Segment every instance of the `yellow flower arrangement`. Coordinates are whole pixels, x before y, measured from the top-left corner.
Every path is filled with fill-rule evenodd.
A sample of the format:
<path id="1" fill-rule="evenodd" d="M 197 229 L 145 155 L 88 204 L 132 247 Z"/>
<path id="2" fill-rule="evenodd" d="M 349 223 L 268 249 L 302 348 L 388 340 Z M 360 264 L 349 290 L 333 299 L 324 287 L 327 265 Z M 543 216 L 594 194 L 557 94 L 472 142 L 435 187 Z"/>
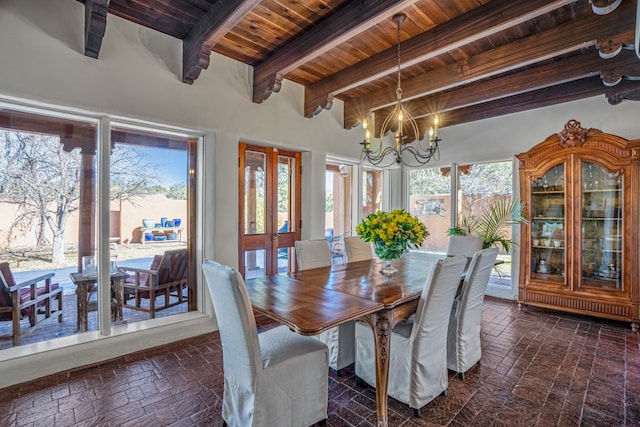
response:
<path id="1" fill-rule="evenodd" d="M 415 217 L 403 209 L 399 209 L 389 212 L 379 211 L 370 215 L 356 227 L 356 232 L 361 238 L 367 242 L 373 242 L 376 253 L 378 257 L 384 260 L 391 260 L 399 258 L 411 246 L 416 247 L 420 245 L 429 234 L 426 226 Z"/>

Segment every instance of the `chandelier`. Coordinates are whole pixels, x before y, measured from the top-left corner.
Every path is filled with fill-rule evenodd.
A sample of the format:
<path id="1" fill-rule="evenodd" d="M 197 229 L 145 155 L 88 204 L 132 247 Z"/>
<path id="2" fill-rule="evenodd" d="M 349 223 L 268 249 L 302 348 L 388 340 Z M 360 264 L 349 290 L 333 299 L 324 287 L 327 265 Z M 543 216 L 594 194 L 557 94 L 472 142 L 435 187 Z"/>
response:
<path id="1" fill-rule="evenodd" d="M 400 25 L 407 17 L 403 14 L 397 14 L 391 17 L 397 28 L 397 78 L 396 101 L 392 110 L 382 123 L 377 149 L 372 148 L 371 139 L 371 133 L 368 127 L 368 119 L 363 120 L 363 128 L 365 132 L 361 157 L 361 161 L 367 161 L 375 166 L 388 167 L 395 163 L 399 165 L 403 164 L 409 166 L 423 166 L 433 158 L 439 159 L 439 151 L 438 144 L 441 140 L 438 135 L 439 116 L 435 115 L 432 126 L 429 130 L 429 135 L 426 141 L 422 141 L 418 124 L 402 103 L 400 48 Z M 385 146 L 383 142 L 384 135 L 390 130 L 392 125 L 397 125 L 393 144 Z"/>

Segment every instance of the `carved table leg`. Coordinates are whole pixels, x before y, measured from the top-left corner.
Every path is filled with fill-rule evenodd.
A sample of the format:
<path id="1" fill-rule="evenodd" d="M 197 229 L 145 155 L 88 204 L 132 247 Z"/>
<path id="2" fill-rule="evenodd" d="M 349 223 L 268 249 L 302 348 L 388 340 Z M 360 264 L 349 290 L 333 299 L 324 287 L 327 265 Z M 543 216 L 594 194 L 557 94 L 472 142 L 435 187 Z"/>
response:
<path id="1" fill-rule="evenodd" d="M 387 416 L 387 398 L 388 386 L 389 364 L 390 336 L 391 328 L 387 310 L 370 314 L 370 324 L 374 333 L 374 342 L 376 358 L 375 362 L 376 376 L 376 400 L 378 427 L 387 427 L 388 423 Z"/>

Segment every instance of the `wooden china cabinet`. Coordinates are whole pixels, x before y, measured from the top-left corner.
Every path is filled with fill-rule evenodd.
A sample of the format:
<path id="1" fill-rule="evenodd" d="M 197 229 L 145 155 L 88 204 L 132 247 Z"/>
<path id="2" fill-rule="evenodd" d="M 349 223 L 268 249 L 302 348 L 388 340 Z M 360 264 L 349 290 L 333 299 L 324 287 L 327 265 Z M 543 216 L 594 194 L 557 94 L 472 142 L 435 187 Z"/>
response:
<path id="1" fill-rule="evenodd" d="M 639 254 L 640 140 L 629 140 L 594 129 L 583 129 L 578 121 L 570 120 L 563 131 L 551 136 L 528 151 L 517 156 L 520 162 L 519 178 L 522 197 L 526 202 L 527 223 L 521 226 L 521 261 L 518 302 L 520 307 L 524 304 L 630 322 L 633 330 L 637 330 L 640 320 L 640 259 Z"/>

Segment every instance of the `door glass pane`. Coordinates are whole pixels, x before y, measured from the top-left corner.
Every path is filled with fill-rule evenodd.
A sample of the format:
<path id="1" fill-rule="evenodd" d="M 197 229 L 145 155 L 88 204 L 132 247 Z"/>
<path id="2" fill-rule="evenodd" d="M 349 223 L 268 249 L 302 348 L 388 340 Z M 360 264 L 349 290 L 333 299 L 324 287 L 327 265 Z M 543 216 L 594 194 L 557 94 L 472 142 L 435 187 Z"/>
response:
<path id="1" fill-rule="evenodd" d="M 411 213 L 417 216 L 427 227 L 430 234 L 425 240 L 422 247 L 432 252 L 445 253 L 448 245 L 448 233 L 451 223 L 450 215 L 451 197 L 451 186 L 449 176 L 444 176 L 440 168 L 429 168 L 417 170 L 410 170 L 408 174 L 409 178 L 409 205 Z"/>
<path id="2" fill-rule="evenodd" d="M 13 295 L 23 295 L 21 305 L 25 311 L 16 319 L 18 327 L 14 332 L 10 305 L 4 305 L 5 312 L 0 313 L 0 337 L 11 337 L 16 333 L 15 345 L 24 345 L 76 334 L 81 326 L 83 330 L 97 330 L 97 288 L 95 275 L 88 281 L 79 284 L 86 298 L 78 299 L 77 287 L 69 274 L 79 274 L 83 256 L 95 257 L 96 231 L 96 169 L 97 149 L 95 124 L 55 117 L 0 108 L 0 117 L 3 127 L 0 131 L 0 213 L 0 269 L 4 280 L 0 281 L 0 291 L 9 298 L 4 304 L 10 304 Z M 35 283 L 41 294 L 37 307 L 27 300 L 30 283 Z M 7 349 L 14 346 L 14 339 L 2 339 L 0 349 Z M 54 291 L 45 293 L 47 280 Z M 5 283 L 16 286 L 12 292 L 5 288 Z M 81 323 L 78 313 L 85 313 Z"/>
<path id="3" fill-rule="evenodd" d="M 285 272 L 293 270 L 294 262 L 293 253 L 293 245 L 295 241 L 295 204 L 296 206 L 295 193 L 296 161 L 295 157 L 281 155 L 278 156 L 276 197 L 277 199 L 277 222 L 275 225 L 278 231 L 277 248 L 277 257 L 275 269 L 279 273 Z"/>
<path id="4" fill-rule="evenodd" d="M 552 168 L 540 177 L 532 182 L 532 220 L 531 227 L 532 231 L 531 242 L 532 247 L 530 265 L 532 278 L 565 283 L 566 242 L 565 217 L 565 165 L 562 163 Z"/>
<path id="5" fill-rule="evenodd" d="M 382 195 L 383 175 L 382 171 L 376 170 L 371 170 L 363 169 L 362 194 L 362 218 L 366 218 L 370 214 L 374 213 L 382 208 Z"/>
<path id="6" fill-rule="evenodd" d="M 622 211 L 623 207 L 622 178 L 617 172 L 610 172 L 595 163 L 582 162 L 583 203 L 582 210 L 582 277 L 581 286 L 585 286 L 612 289 L 622 289 L 621 281 L 623 230 Z"/>
<path id="7" fill-rule="evenodd" d="M 293 186 L 293 182 L 292 178 L 294 169 L 295 159 L 283 156 L 278 156 L 277 193 L 277 206 L 278 210 L 277 225 L 279 232 L 288 232 L 293 231 L 289 224 L 293 224 L 291 216 L 292 214 L 292 198 L 293 194 L 292 190 Z"/>
<path id="8" fill-rule="evenodd" d="M 110 255 L 118 270 L 128 274 L 122 289 L 123 309 L 123 321 L 129 323 L 187 312 L 189 294 L 195 298 L 196 292 L 189 292 L 189 286 L 196 286 L 189 278 L 189 229 L 192 225 L 189 221 L 190 184 L 188 138 L 114 126 L 112 133 L 113 148 L 111 158 L 111 218 Z M 155 296 L 148 291 L 151 285 L 156 288 Z M 195 308 L 195 300 L 190 305 Z"/>
<path id="9" fill-rule="evenodd" d="M 246 268 L 245 275 L 245 279 L 263 276 L 265 275 L 266 255 L 266 250 L 262 249 L 257 250 L 253 250 L 245 251 L 244 255 L 245 259 L 244 260 Z M 285 256 L 288 254 L 284 254 Z"/>
<path id="10" fill-rule="evenodd" d="M 496 202 L 502 201 L 510 203 L 512 191 L 513 173 L 512 162 L 501 162 L 476 164 L 459 167 L 458 214 L 468 218 L 472 216 L 480 219 L 485 212 L 489 212 Z M 498 260 L 503 262 L 492 270 L 492 274 L 489 283 L 495 285 L 511 288 L 511 263 L 512 259 L 511 252 L 507 253 L 500 244 L 493 245 L 499 248 Z M 506 224 L 499 228 L 499 235 L 506 240 L 511 240 L 511 224 Z M 509 216 L 505 221 L 511 220 Z"/>
<path id="11" fill-rule="evenodd" d="M 342 164 L 327 164 L 326 169 L 325 189 L 326 193 L 325 198 L 325 235 L 328 241 L 331 250 L 333 263 L 338 264 L 345 262 L 344 251 L 344 237 L 351 235 L 351 166 Z"/>
<path id="12" fill-rule="evenodd" d="M 265 213 L 266 201 L 266 178 L 265 174 L 266 166 L 266 154 L 260 152 L 246 151 L 245 160 L 245 172 L 244 176 L 246 193 L 244 210 L 245 214 L 245 234 L 264 234 L 266 231 L 266 217 Z"/>

